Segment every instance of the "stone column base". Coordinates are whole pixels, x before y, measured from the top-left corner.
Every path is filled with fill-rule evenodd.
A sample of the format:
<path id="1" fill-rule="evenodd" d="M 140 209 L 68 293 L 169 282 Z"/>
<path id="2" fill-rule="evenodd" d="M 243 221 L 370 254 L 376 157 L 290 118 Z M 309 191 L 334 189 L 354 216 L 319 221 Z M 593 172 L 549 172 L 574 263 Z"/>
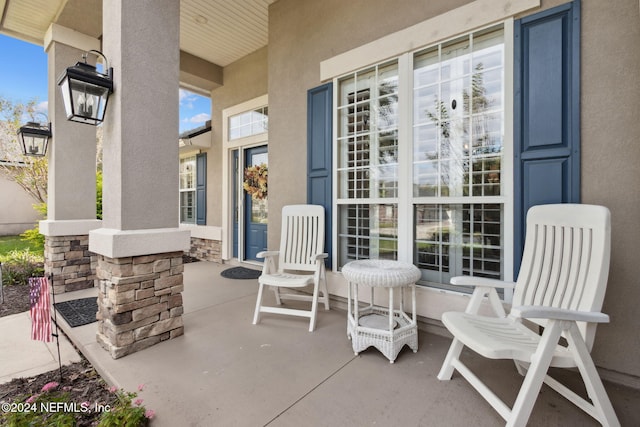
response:
<path id="1" fill-rule="evenodd" d="M 111 258 L 98 254 L 97 274 L 99 282 L 98 307 L 98 324 L 97 341 L 116 359 L 154 345 L 162 341 L 184 335 L 183 316 L 183 301 L 181 293 L 184 289 L 182 251 L 159 254 L 118 258 Z"/>
<path id="2" fill-rule="evenodd" d="M 199 260 L 216 262 L 218 263 L 222 263 L 221 250 L 221 241 L 194 237 L 191 237 L 191 245 L 189 253 L 190 256 Z"/>
<path id="3" fill-rule="evenodd" d="M 45 263 L 45 275 L 53 274 L 53 292 L 56 294 L 95 287 L 96 276 L 95 271 L 96 255 L 88 251 L 89 239 L 88 235 L 70 235 L 68 236 L 45 236 L 45 245 L 44 249 Z"/>

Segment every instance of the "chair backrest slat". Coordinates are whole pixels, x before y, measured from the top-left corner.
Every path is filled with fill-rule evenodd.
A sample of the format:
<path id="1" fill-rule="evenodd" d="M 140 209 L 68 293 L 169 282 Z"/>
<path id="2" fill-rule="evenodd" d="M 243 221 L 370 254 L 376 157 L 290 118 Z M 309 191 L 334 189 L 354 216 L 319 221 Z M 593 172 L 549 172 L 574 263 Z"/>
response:
<path id="1" fill-rule="evenodd" d="M 279 259 L 279 271 L 290 270 L 315 271 L 315 262 L 311 261 L 312 256 L 323 252 L 324 236 L 324 207 L 317 205 L 290 205 L 283 207 L 282 214 L 281 245 Z"/>
<path id="2" fill-rule="evenodd" d="M 513 299 L 513 306 L 526 305 L 544 306 L 585 311 L 601 311 L 608 277 L 610 254 L 610 214 L 608 209 L 601 206 L 568 204 L 536 206 L 530 209 L 527 216 L 527 231 L 522 263 Z M 588 346 L 591 347 L 596 326 L 579 325 Z"/>

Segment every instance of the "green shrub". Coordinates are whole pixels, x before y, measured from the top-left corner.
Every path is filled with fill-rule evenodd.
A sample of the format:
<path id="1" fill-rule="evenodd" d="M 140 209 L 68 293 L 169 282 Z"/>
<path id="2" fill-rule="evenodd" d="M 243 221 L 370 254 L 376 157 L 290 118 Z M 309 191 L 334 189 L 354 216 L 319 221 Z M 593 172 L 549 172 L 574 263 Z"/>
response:
<path id="1" fill-rule="evenodd" d="M 33 276 L 42 276 L 44 273 L 44 268 L 43 255 L 39 255 L 27 249 L 18 251 L 17 250 L 11 251 L 7 254 L 3 255 L 0 254 L 0 261 L 2 264 L 2 280 L 4 285 L 24 285 L 28 284 L 28 279 Z"/>
<path id="2" fill-rule="evenodd" d="M 99 170 L 96 175 L 96 215 L 97 219 L 102 219 L 102 211 L 103 177 L 103 173 Z"/>
<path id="3" fill-rule="evenodd" d="M 39 223 L 36 223 L 32 229 L 27 230 L 19 236 L 25 241 L 28 242 L 33 251 L 44 251 L 45 236 L 39 233 Z M 47 212 L 47 203 L 40 203 L 38 204 L 34 204 L 33 208 L 40 213 L 42 217 L 46 218 Z"/>
<path id="4" fill-rule="evenodd" d="M 146 409 L 142 404 L 144 399 L 137 398 L 137 392 L 129 392 L 113 387 L 109 390 L 114 394 L 114 399 L 111 404 L 103 404 L 99 402 L 73 402 L 68 392 L 70 387 L 61 387 L 56 381 L 45 384 L 39 392 L 30 396 L 23 396 L 10 403 L 3 402 L 3 411 L 0 411 L 0 425 L 12 427 L 35 426 L 46 426 L 71 427 L 77 425 L 81 418 L 86 420 L 87 416 L 93 419 L 93 425 L 100 427 L 143 427 L 148 426 L 155 415 L 155 411 Z M 137 390 L 142 391 L 142 384 Z"/>
<path id="5" fill-rule="evenodd" d="M 53 382 L 45 385 L 41 392 L 30 397 L 21 399 L 13 403 L 9 403 L 8 410 L 0 412 L 0 425 L 13 427 L 32 426 L 74 426 L 76 423 L 73 413 L 56 410 L 69 403 L 69 398 L 68 394 L 57 390 L 59 383 Z M 53 411 L 47 410 L 49 408 L 55 409 Z"/>
<path id="6" fill-rule="evenodd" d="M 24 240 L 28 242 L 30 247 L 34 251 L 44 251 L 45 235 L 40 234 L 38 224 L 34 228 L 27 230 L 19 236 Z"/>
<path id="7" fill-rule="evenodd" d="M 137 398 L 137 392 L 128 392 L 122 389 L 117 390 L 113 387 L 109 390 L 115 394 L 116 398 L 115 402 L 108 411 L 103 412 L 98 423 L 98 427 L 134 427 L 147 426 L 152 418 L 155 416 L 155 411 L 146 409 L 142 404 L 144 399 Z M 142 391 L 144 385 L 139 385 L 137 390 Z"/>

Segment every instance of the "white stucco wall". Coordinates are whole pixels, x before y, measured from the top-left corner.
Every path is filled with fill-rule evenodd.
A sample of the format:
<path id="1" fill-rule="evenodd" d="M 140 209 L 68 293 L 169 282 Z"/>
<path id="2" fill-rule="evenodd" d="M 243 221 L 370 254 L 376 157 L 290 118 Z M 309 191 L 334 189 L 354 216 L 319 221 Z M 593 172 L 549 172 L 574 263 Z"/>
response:
<path id="1" fill-rule="evenodd" d="M 36 202 L 18 185 L 4 176 L 0 174 L 0 236 L 11 235 L 17 235 L 33 227 L 40 218 L 39 213 L 31 206 Z"/>

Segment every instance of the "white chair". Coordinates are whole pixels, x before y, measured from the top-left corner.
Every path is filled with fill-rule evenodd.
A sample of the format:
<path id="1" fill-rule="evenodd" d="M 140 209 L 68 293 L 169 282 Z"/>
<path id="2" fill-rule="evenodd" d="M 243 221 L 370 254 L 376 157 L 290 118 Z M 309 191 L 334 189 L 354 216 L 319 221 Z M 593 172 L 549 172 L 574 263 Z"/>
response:
<path id="1" fill-rule="evenodd" d="M 328 254 L 323 252 L 325 231 L 324 226 L 324 207 L 317 205 L 291 205 L 283 207 L 280 251 L 266 251 L 256 254 L 261 258 L 265 258 L 262 273 L 258 280 L 259 286 L 253 324 L 257 324 L 260 320 L 260 313 L 264 312 L 306 317 L 310 318 L 309 331 L 313 331 L 315 327 L 317 307 L 319 298 L 324 304 L 325 309 L 329 311 L 329 299 L 326 284 L 326 277 L 324 261 Z M 282 303 L 281 299 L 311 301 L 311 309 L 307 310 L 279 307 Z M 262 305 L 263 291 L 265 286 L 271 286 L 275 292 L 278 307 Z M 280 293 L 280 288 L 301 288 L 313 285 L 313 294 L 309 295 L 298 292 L 293 293 Z M 318 296 L 321 291 L 323 296 Z"/>
<path id="2" fill-rule="evenodd" d="M 527 216 L 526 240 L 521 268 L 516 283 L 509 283 L 488 279 L 469 277 L 456 277 L 451 280 L 452 285 L 474 285 L 475 289 L 465 313 L 450 312 L 443 314 L 442 321 L 453 335 L 454 339 L 438 376 L 439 380 L 450 380 L 455 369 L 484 397 L 505 420 L 507 426 L 525 426 L 530 415 L 543 382 L 565 397 L 605 426 L 620 426 L 619 422 L 590 356 L 597 323 L 606 323 L 610 318 L 601 312 L 608 276 L 610 256 L 610 214 L 608 209 L 600 206 L 563 204 L 535 206 L 530 209 Z M 488 388 L 459 358 L 464 345 L 488 359 L 513 359 L 519 372 L 525 377 L 513 407 L 509 407 Z M 548 367 L 572 368 L 577 367 L 584 381 L 590 401 L 584 399 L 547 374 Z M 506 316 L 495 288 L 514 288 L 512 311 Z M 477 312 L 486 294 L 497 317 L 479 316 Z M 524 319 L 544 329 L 541 335 L 526 327 Z"/>

